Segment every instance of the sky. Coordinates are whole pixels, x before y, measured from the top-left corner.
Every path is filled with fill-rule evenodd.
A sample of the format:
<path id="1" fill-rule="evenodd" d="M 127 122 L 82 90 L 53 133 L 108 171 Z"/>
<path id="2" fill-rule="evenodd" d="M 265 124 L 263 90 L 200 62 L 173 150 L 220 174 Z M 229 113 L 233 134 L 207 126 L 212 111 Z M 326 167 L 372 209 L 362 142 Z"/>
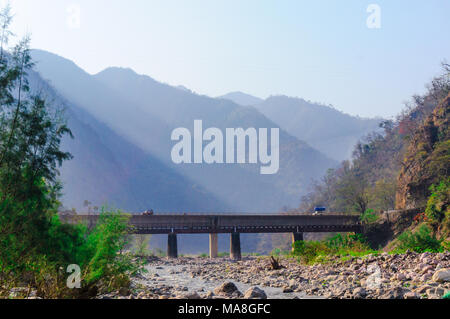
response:
<path id="1" fill-rule="evenodd" d="M 345 0 L 244 0 L 10 0 L 15 16 L 12 28 L 16 35 L 31 34 L 33 48 L 50 51 L 73 61 L 89 73 L 95 74 L 110 66 L 127 67 L 165 83 L 184 86 L 198 93 L 215 97 L 234 91 L 241 91 L 262 98 L 283 94 L 325 104 L 350 114 L 365 117 L 392 117 L 398 114 L 413 94 L 423 93 L 428 82 L 441 71 L 440 64 L 443 60 L 450 61 L 450 42 L 447 37 L 450 30 L 450 1 L 446 0 Z"/>

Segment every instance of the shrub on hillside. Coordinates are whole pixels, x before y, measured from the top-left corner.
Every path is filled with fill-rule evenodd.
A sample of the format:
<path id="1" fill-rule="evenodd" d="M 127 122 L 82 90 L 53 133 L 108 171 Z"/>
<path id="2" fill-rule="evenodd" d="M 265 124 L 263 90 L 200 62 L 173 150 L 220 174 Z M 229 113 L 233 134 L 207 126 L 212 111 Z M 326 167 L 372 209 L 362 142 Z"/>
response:
<path id="1" fill-rule="evenodd" d="M 427 206 L 425 212 L 430 221 L 437 223 L 441 222 L 445 217 L 445 213 L 448 209 L 450 198 L 450 178 L 443 181 L 438 185 L 432 185 L 430 188 L 431 192 L 432 192 L 428 200 Z"/>
<path id="2" fill-rule="evenodd" d="M 367 209 L 361 216 L 360 218 L 363 223 L 369 224 L 373 223 L 377 221 L 379 217 L 377 214 L 375 214 L 373 209 Z"/>
<path id="3" fill-rule="evenodd" d="M 428 200 L 426 209 L 425 213 L 432 226 L 436 229 L 440 229 L 444 239 L 450 235 L 450 208 L 449 204 L 450 200 L 450 178 L 448 178 L 437 185 L 432 185 L 430 189 L 431 191 L 431 195 Z"/>
<path id="4" fill-rule="evenodd" d="M 427 224 L 423 224 L 414 232 L 408 230 L 401 234 L 397 239 L 397 243 L 396 247 L 398 251 L 402 252 L 408 250 L 420 253 L 425 252 L 440 252 L 444 249 L 441 244 L 442 241 L 438 240 L 433 234 L 432 230 Z"/>

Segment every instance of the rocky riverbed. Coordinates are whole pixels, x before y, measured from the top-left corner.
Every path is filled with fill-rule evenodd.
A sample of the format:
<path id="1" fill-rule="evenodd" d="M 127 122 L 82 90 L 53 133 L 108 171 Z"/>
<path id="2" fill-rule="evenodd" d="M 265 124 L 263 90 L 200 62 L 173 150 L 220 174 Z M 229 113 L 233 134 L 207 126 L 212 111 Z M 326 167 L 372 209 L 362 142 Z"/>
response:
<path id="1" fill-rule="evenodd" d="M 307 266 L 299 264 L 297 260 L 290 258 L 281 258 L 282 270 L 272 270 L 269 257 L 244 257 L 242 261 L 235 262 L 227 258 L 212 259 L 196 257 L 185 257 L 171 260 L 164 258 L 150 258 L 146 267 L 148 272 L 135 278 L 130 289 L 124 289 L 114 294 L 104 295 L 100 298 L 156 298 L 160 299 L 175 298 L 192 299 L 209 298 L 339 298 L 358 299 L 362 298 L 377 299 L 439 299 L 450 291 L 450 253 L 432 254 L 428 253 L 418 254 L 413 252 L 402 255 L 383 254 L 379 256 L 367 256 L 363 258 L 354 258 L 344 261 L 337 258 L 331 264 Z"/>

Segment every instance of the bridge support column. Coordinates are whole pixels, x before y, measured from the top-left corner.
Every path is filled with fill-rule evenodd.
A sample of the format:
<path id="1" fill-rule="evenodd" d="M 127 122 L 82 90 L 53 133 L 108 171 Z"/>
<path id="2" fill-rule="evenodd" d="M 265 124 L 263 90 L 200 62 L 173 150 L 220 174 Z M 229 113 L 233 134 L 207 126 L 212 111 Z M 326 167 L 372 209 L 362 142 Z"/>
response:
<path id="1" fill-rule="evenodd" d="M 303 233 L 298 232 L 294 232 L 293 234 L 292 232 L 292 244 L 293 244 L 297 241 L 302 241 L 304 240 Z M 292 247 L 292 251 L 294 251 L 294 247 Z"/>
<path id="2" fill-rule="evenodd" d="M 175 233 L 171 233 L 168 235 L 168 239 L 167 254 L 168 258 L 176 258 L 178 257 L 177 246 L 177 236 Z"/>
<path id="3" fill-rule="evenodd" d="M 209 234 L 209 248 L 210 258 L 217 258 L 218 256 L 218 234 L 216 233 L 213 233 Z"/>
<path id="4" fill-rule="evenodd" d="M 231 232 L 230 243 L 230 258 L 234 260 L 241 260 L 241 254 L 240 237 L 240 233 L 234 232 L 232 234 Z"/>

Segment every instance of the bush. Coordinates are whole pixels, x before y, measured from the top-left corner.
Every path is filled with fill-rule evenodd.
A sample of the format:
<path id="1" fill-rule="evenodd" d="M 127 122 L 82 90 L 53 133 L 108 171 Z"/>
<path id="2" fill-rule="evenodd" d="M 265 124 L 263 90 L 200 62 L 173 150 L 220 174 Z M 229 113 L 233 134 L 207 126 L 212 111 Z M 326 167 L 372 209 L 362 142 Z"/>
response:
<path id="1" fill-rule="evenodd" d="M 427 218 L 432 224 L 436 225 L 442 222 L 447 214 L 447 219 L 448 219 L 450 195 L 450 178 L 448 178 L 437 185 L 432 185 L 430 188 L 431 194 L 428 200 L 427 205 L 425 212 Z"/>
<path id="2" fill-rule="evenodd" d="M 408 230 L 403 233 L 397 238 L 397 243 L 396 248 L 399 252 L 408 250 L 420 253 L 425 252 L 439 252 L 443 251 L 443 247 L 441 245 L 441 241 L 437 239 L 433 234 L 431 228 L 425 224 L 422 224 L 414 233 Z"/>
<path id="3" fill-rule="evenodd" d="M 92 230 L 88 230 L 86 226 L 81 224 L 73 225 L 62 223 L 57 215 L 48 216 L 48 229 L 36 237 L 38 248 L 31 250 L 21 258 L 17 254 L 23 252 L 17 247 L 29 247 L 28 238 L 19 236 L 12 241 L 13 245 L 9 247 L 2 246 L 0 262 L 0 283 L 3 288 L 3 294 L 8 294 L 11 287 L 24 284 L 36 288 L 40 297 L 47 298 L 64 298 L 94 296 L 99 290 L 110 291 L 129 285 L 130 277 L 140 271 L 141 265 L 133 261 L 130 254 L 123 253 L 128 231 L 128 216 L 118 212 L 104 212 L 100 216 L 97 224 Z M 66 285 L 66 279 L 68 275 L 66 271 L 67 265 L 75 264 L 81 267 L 81 289 L 68 289 Z M 9 254 L 10 258 L 6 258 Z"/>
<path id="4" fill-rule="evenodd" d="M 298 241 L 293 244 L 293 250 L 292 255 L 300 258 L 300 261 L 306 264 L 321 263 L 329 261 L 331 257 L 340 256 L 338 257 L 349 256 L 363 256 L 369 254 L 375 254 L 379 252 L 371 250 L 367 244 L 364 236 L 360 234 L 351 234 L 338 234 L 322 241 Z"/>
<path id="5" fill-rule="evenodd" d="M 311 264 L 315 262 L 318 257 L 331 254 L 331 250 L 324 242 L 314 241 L 296 241 L 293 246 L 293 255 L 299 257 L 301 262 L 305 264 Z"/>
<path id="6" fill-rule="evenodd" d="M 85 245 L 81 247 L 80 253 L 87 253 L 79 266 L 85 266 L 84 275 L 83 277 L 87 285 L 97 284 L 100 280 L 105 289 L 113 289 L 120 288 L 124 282 L 128 281 L 129 276 L 136 274 L 139 270 L 139 265 L 133 262 L 131 254 L 128 254 L 123 251 L 127 244 L 128 222 L 130 216 L 119 212 L 103 212 L 99 217 L 98 223 L 94 229 L 88 235 Z"/>
<path id="7" fill-rule="evenodd" d="M 110 288 L 126 284 L 130 275 L 139 268 L 122 252 L 127 230 L 127 224 L 125 216 L 119 213 L 103 213 L 96 227 L 90 232 L 84 225 L 69 225 L 61 223 L 57 214 L 62 187 L 58 180 L 59 168 L 64 161 L 71 159 L 72 155 L 59 149 L 64 137 L 73 137 L 66 123 L 62 106 L 49 105 L 44 98 L 30 89 L 28 75 L 34 66 L 29 45 L 30 40 L 27 36 L 10 51 L 3 45 L 8 43 L 9 28 L 12 18 L 9 5 L 0 11 L 0 32 L 3 36 L 0 46 L 2 53 L 0 57 L 0 295 L 9 296 L 9 288 L 18 285 L 37 288 L 41 297 L 51 298 L 77 296 L 81 291 L 66 288 L 67 266 L 73 264 L 79 265 L 83 271 L 83 283 L 90 293 L 94 293 L 97 286 Z"/>
<path id="8" fill-rule="evenodd" d="M 376 222 L 378 220 L 379 216 L 375 214 L 373 209 L 367 209 L 361 216 L 360 218 L 363 223 L 367 223 L 368 224 Z"/>
<path id="9" fill-rule="evenodd" d="M 361 234 L 347 234 L 345 235 L 339 234 L 336 235 L 331 237 L 325 240 L 326 245 L 331 249 L 335 250 L 346 249 L 354 249 L 358 247 L 361 247 L 366 248 L 366 246 L 365 246 L 367 242 L 365 237 Z"/>

